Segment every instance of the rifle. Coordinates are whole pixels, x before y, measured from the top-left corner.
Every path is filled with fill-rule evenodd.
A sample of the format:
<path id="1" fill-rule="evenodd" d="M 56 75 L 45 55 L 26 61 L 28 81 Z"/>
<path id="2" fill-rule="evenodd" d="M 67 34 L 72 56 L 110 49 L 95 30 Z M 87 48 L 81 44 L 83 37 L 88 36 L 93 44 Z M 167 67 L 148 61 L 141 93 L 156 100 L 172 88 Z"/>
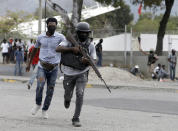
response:
<path id="1" fill-rule="evenodd" d="M 57 4 L 50 1 L 52 0 L 48 0 L 49 3 L 48 3 L 51 8 L 60 13 L 60 14 L 64 21 L 67 26 L 67 30 L 68 28 L 67 32 L 66 39 L 69 41 L 77 47 L 79 46 L 81 48 L 79 48 L 81 52 L 81 53 L 84 57 L 88 59 L 90 65 L 93 69 L 97 75 L 100 79 L 100 80 L 104 82 L 105 86 L 108 90 L 111 94 L 111 92 L 110 88 L 109 88 L 104 80 L 101 75 L 95 64 L 92 59 L 89 55 L 85 50 L 85 49 L 80 46 L 73 36 L 71 32 L 71 31 L 70 27 L 74 25 L 70 22 L 70 21 L 66 11 L 61 7 Z"/>
<path id="2" fill-rule="evenodd" d="M 73 46 L 77 46 L 81 47 L 79 48 L 81 52 L 81 53 L 84 57 L 88 59 L 89 63 L 89 64 L 93 69 L 97 75 L 100 79 L 102 81 L 103 81 L 106 87 L 111 94 L 111 91 L 109 87 L 107 85 L 105 81 L 102 77 L 102 76 L 96 66 L 92 59 L 89 55 L 85 49 L 80 46 L 71 33 L 71 32 L 68 31 L 66 37 L 66 39 L 72 43 L 73 44 L 75 45 Z"/>

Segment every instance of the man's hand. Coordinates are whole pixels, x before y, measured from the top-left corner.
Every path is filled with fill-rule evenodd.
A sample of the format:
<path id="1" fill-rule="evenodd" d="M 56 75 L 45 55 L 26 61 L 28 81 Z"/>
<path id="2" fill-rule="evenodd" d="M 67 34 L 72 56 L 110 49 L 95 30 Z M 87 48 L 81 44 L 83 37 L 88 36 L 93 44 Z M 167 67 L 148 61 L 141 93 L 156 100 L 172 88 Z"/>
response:
<path id="1" fill-rule="evenodd" d="M 73 53 L 78 54 L 80 51 L 79 45 L 78 47 L 72 47 L 72 49 Z"/>
<path id="2" fill-rule="evenodd" d="M 176 65 L 176 64 L 177 63 L 172 61 L 172 63 Z"/>
<path id="3" fill-rule="evenodd" d="M 29 72 L 30 70 L 30 63 L 28 63 L 26 67 L 26 72 Z"/>
<path id="4" fill-rule="evenodd" d="M 83 57 L 82 58 L 81 60 L 83 64 L 89 64 L 89 60 L 87 58 Z"/>

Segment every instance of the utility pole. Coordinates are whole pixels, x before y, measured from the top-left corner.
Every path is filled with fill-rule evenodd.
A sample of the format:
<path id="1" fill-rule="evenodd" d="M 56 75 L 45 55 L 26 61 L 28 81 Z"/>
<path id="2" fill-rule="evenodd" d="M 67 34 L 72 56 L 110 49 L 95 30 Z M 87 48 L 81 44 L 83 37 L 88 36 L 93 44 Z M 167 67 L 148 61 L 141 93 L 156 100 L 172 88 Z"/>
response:
<path id="1" fill-rule="evenodd" d="M 124 61 L 126 67 L 127 65 L 127 25 L 125 25 L 125 29 L 124 38 Z"/>
<path id="2" fill-rule="evenodd" d="M 46 13 L 47 7 L 47 0 L 45 0 L 45 25 L 44 23 L 45 33 L 46 31 L 46 15 L 47 11 Z"/>
<path id="3" fill-rule="evenodd" d="M 38 34 L 41 34 L 41 30 L 42 20 L 42 0 L 39 0 L 39 9 L 38 14 L 39 18 L 38 25 Z"/>

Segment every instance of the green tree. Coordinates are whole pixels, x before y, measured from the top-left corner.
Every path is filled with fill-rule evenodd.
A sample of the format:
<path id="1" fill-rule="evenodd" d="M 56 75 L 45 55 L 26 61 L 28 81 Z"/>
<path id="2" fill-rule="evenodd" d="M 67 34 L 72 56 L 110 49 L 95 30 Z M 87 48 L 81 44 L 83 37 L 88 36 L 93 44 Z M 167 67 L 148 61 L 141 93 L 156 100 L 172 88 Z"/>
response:
<path id="1" fill-rule="evenodd" d="M 158 28 L 159 30 L 159 25 L 161 20 L 163 16 L 163 14 L 161 14 L 156 16 L 154 15 L 150 12 L 145 12 L 147 13 L 142 13 L 142 14 L 138 20 L 134 26 L 133 24 L 133 30 L 136 32 L 148 33 L 148 32 L 152 33 L 153 32 L 157 32 Z M 178 27 L 178 23 L 177 22 L 178 20 L 178 16 L 170 16 L 169 20 L 167 24 L 167 31 L 171 30 L 170 31 L 177 29 L 175 28 Z"/>
<path id="2" fill-rule="evenodd" d="M 149 13 L 143 13 L 140 17 L 137 22 L 133 27 L 133 30 L 136 32 L 144 32 L 142 33 L 147 32 L 145 33 L 151 32 L 149 33 L 157 31 L 159 26 L 159 24 L 158 20 L 154 18 L 153 14 L 148 12 Z"/>
<path id="3" fill-rule="evenodd" d="M 165 33 L 167 25 L 170 15 L 174 2 L 174 0 L 132 0 L 133 5 L 134 4 L 138 4 L 143 3 L 144 7 L 144 8 L 148 8 L 147 7 L 155 9 L 159 7 L 164 7 L 165 5 L 165 12 L 160 22 L 158 31 L 157 36 L 157 41 L 156 52 L 158 55 L 162 55 L 163 44 L 163 40 Z M 96 1 L 107 4 L 117 5 L 117 0 L 96 0 Z M 123 0 L 120 0 L 121 4 Z"/>
<path id="4" fill-rule="evenodd" d="M 107 31 L 108 32 L 112 34 L 110 35 L 113 35 L 124 31 L 124 29 L 125 25 L 129 25 L 132 22 L 133 18 L 133 14 L 131 14 L 130 9 L 131 8 L 127 5 L 125 4 L 121 4 L 123 5 L 118 9 L 114 10 L 114 11 L 103 14 L 92 18 L 90 18 L 86 20 L 91 26 L 97 34 L 93 33 L 97 36 L 94 37 L 102 37 L 103 33 L 104 33 L 108 35 Z M 101 32 L 102 31 L 97 29 L 101 29 L 104 30 L 102 34 Z M 113 30 L 113 31 L 110 30 L 114 29 Z"/>
<path id="5" fill-rule="evenodd" d="M 47 18 L 50 17 L 59 15 L 56 11 L 52 10 L 47 7 L 46 8 L 46 16 Z M 34 15 L 37 20 L 39 16 L 38 11 L 39 13 L 39 8 L 37 8 L 34 13 L 33 15 Z M 43 8 L 42 11 L 42 18 L 45 18 L 45 8 Z"/>
<path id="6" fill-rule="evenodd" d="M 33 16 L 30 14 L 28 14 L 22 11 L 15 12 L 9 11 L 8 10 L 5 17 L 3 17 L 3 18 L 0 22 L 0 34 L 4 37 L 5 37 L 13 30 L 18 30 L 18 25 L 23 22 L 33 19 Z"/>

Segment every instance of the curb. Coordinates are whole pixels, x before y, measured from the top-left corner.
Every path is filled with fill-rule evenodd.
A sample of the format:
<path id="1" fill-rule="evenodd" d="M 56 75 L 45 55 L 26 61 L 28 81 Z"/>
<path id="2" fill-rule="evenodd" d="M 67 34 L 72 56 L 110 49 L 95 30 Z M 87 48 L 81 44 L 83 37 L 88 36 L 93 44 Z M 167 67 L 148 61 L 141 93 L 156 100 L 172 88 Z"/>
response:
<path id="1" fill-rule="evenodd" d="M 171 92 L 178 93 L 178 88 L 168 87 L 148 86 L 137 86 L 133 84 L 134 85 L 129 84 L 131 85 L 125 85 L 121 84 L 123 85 L 108 85 L 111 89 L 111 93 L 112 91 L 112 90 L 117 89 L 135 90 L 143 90 L 141 91 L 147 90 L 152 91 L 156 91 Z M 29 77 L 17 78 L 8 78 L 12 76 L 0 76 L 0 81 L 12 83 L 15 82 L 19 82 L 26 83 L 29 79 Z M 86 88 L 105 88 L 105 85 L 100 84 L 96 84 L 88 83 L 86 86 Z M 61 84 L 62 84 L 62 81 L 58 80 L 57 79 L 56 83 Z"/>
<path id="2" fill-rule="evenodd" d="M 154 87 L 146 86 L 142 87 L 133 85 L 116 85 L 118 86 L 111 85 L 107 85 L 110 87 L 111 91 L 111 93 L 114 89 L 118 89 L 133 90 L 138 90 L 145 91 L 143 90 L 152 91 L 156 91 L 171 92 L 178 93 L 178 88 L 173 88 L 169 87 L 171 88 L 165 87 Z M 105 88 L 105 85 L 90 84 L 89 83 L 91 89 L 92 88 Z"/>

